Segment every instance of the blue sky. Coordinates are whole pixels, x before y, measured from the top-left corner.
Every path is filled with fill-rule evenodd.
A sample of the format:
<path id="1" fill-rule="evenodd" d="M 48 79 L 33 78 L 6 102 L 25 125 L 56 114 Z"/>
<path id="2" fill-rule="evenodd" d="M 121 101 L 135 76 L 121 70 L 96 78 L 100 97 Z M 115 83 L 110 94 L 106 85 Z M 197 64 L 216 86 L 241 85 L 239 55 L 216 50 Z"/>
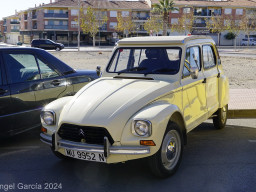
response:
<path id="1" fill-rule="evenodd" d="M 35 3 L 38 7 L 39 4 L 45 3 L 50 3 L 50 0 L 1 0 L 0 13 L 0 20 L 4 17 L 8 16 L 13 15 L 15 14 L 15 10 L 19 11 L 28 9 L 29 8 L 35 7 Z"/>

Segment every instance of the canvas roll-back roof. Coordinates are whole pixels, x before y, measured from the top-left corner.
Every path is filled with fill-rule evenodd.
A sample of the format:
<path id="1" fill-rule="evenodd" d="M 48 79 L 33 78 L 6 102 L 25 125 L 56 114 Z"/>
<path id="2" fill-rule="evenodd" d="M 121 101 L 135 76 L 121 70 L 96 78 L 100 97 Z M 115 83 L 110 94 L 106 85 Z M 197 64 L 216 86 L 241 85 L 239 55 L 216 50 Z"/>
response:
<path id="1" fill-rule="evenodd" d="M 210 42 L 215 44 L 211 37 L 207 36 L 200 36 L 194 35 L 196 36 L 191 35 L 193 36 L 154 36 L 140 37 L 126 38 L 119 41 L 117 43 L 118 46 L 133 45 L 158 45 L 177 44 L 185 44 L 193 40 L 200 40 L 200 42 Z"/>

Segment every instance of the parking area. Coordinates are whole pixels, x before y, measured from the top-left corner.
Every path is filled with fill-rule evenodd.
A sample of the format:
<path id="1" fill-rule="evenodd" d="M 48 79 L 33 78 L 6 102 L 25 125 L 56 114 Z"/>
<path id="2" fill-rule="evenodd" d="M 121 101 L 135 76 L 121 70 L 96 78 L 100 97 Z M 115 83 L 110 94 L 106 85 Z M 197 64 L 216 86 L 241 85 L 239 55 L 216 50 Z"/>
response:
<path id="1" fill-rule="evenodd" d="M 133 161 L 122 163 L 109 165 L 105 164 L 94 163 L 77 160 L 65 162 L 56 158 L 51 152 L 48 146 L 39 141 L 39 128 L 34 130 L 5 140 L 1 140 L 0 145 L 0 184 L 15 184 L 16 188 L 9 191 L 18 191 L 22 188 L 30 186 L 39 190 L 45 187 L 50 183 L 61 185 L 61 190 L 59 187 L 54 191 L 121 191 L 165 191 L 169 190 L 182 192 L 191 191 L 205 192 L 210 191 L 223 191 L 228 192 L 255 191 L 256 175 L 256 155 L 255 151 L 256 145 L 256 128 L 250 125 L 252 120 L 245 120 L 244 126 L 237 126 L 235 120 L 228 120 L 228 124 L 226 128 L 222 130 L 215 130 L 211 121 L 207 121 L 188 134 L 188 144 L 185 148 L 184 152 L 183 161 L 180 168 L 176 174 L 169 178 L 164 180 L 159 179 L 153 176 L 147 167 L 147 160 Z"/>

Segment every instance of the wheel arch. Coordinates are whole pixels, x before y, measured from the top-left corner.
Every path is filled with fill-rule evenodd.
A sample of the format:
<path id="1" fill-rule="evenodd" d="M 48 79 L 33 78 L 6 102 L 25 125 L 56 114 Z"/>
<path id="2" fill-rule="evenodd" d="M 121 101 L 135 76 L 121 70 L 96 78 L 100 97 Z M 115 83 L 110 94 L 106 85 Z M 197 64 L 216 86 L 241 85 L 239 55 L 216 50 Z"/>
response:
<path id="1" fill-rule="evenodd" d="M 185 123 L 182 115 L 180 112 L 176 111 L 177 112 L 174 112 L 171 116 L 167 125 L 166 130 L 173 122 L 176 123 L 178 125 L 182 134 L 183 139 L 185 146 L 187 143 L 187 135 Z"/>

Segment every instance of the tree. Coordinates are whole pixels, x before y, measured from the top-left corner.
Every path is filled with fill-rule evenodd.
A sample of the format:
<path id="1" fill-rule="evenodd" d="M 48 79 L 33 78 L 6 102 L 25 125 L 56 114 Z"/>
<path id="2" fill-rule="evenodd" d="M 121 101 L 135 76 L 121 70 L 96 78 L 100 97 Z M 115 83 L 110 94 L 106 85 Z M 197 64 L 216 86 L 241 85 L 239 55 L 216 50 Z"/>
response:
<path id="1" fill-rule="evenodd" d="M 173 23 L 170 30 L 175 31 L 180 33 L 188 31 L 191 33 L 191 32 L 193 28 L 194 21 L 194 17 L 193 13 L 189 13 L 191 14 L 183 14 L 181 18 L 179 18 L 177 23 Z"/>
<path id="2" fill-rule="evenodd" d="M 248 40 L 247 44 L 248 42 L 247 46 L 249 46 L 250 38 L 250 36 L 251 32 L 255 31 L 255 22 L 254 18 L 256 18 L 251 15 L 245 14 L 242 18 L 239 24 L 240 25 L 240 29 L 245 32 L 246 36 L 247 35 Z"/>
<path id="3" fill-rule="evenodd" d="M 135 30 L 135 25 L 132 20 L 132 17 L 130 15 L 125 17 L 122 16 L 121 13 L 118 13 L 117 18 L 118 24 L 117 22 L 116 30 L 119 32 L 123 32 L 124 35 L 125 33 L 127 38 L 128 36 L 128 34 L 133 33 L 131 32 Z"/>
<path id="4" fill-rule="evenodd" d="M 230 25 L 229 23 L 230 19 L 227 19 L 223 16 L 216 16 L 212 15 L 211 18 L 206 20 L 206 27 L 209 31 L 213 33 L 217 33 L 218 35 L 218 45 L 220 45 L 220 33 L 222 32 L 230 29 Z M 228 21 L 228 23 L 225 23 L 225 21 Z"/>
<path id="5" fill-rule="evenodd" d="M 159 20 L 159 18 L 154 16 L 150 16 L 152 17 L 146 21 L 144 25 L 144 29 L 151 35 L 151 34 L 156 33 L 158 34 L 162 28 L 162 24 L 163 25 L 161 20 Z"/>
<path id="6" fill-rule="evenodd" d="M 96 10 L 89 6 L 86 11 L 86 13 L 84 13 L 84 9 L 82 7 L 80 10 L 80 15 L 81 29 L 82 29 L 84 33 L 88 33 L 93 39 L 93 46 L 95 46 L 95 39 L 96 35 L 99 31 L 101 29 L 99 29 L 103 24 L 107 22 L 108 18 L 106 17 L 108 16 L 100 15 L 101 11 L 99 9 L 98 12 Z"/>
<path id="7" fill-rule="evenodd" d="M 235 36 L 234 42 L 235 52 L 236 50 L 236 38 L 239 33 L 240 33 L 241 29 L 240 22 L 235 22 L 239 20 L 236 20 L 230 17 L 231 18 L 227 18 L 225 21 L 225 25 L 227 26 L 227 30 L 231 33 L 233 33 Z"/>
<path id="8" fill-rule="evenodd" d="M 153 4 L 153 13 L 157 13 L 162 15 L 163 27 L 163 35 L 165 36 L 167 35 L 167 31 L 169 20 L 169 15 L 171 11 L 177 10 L 178 9 L 174 7 L 174 2 L 171 0 L 159 0 L 159 4 Z"/>

